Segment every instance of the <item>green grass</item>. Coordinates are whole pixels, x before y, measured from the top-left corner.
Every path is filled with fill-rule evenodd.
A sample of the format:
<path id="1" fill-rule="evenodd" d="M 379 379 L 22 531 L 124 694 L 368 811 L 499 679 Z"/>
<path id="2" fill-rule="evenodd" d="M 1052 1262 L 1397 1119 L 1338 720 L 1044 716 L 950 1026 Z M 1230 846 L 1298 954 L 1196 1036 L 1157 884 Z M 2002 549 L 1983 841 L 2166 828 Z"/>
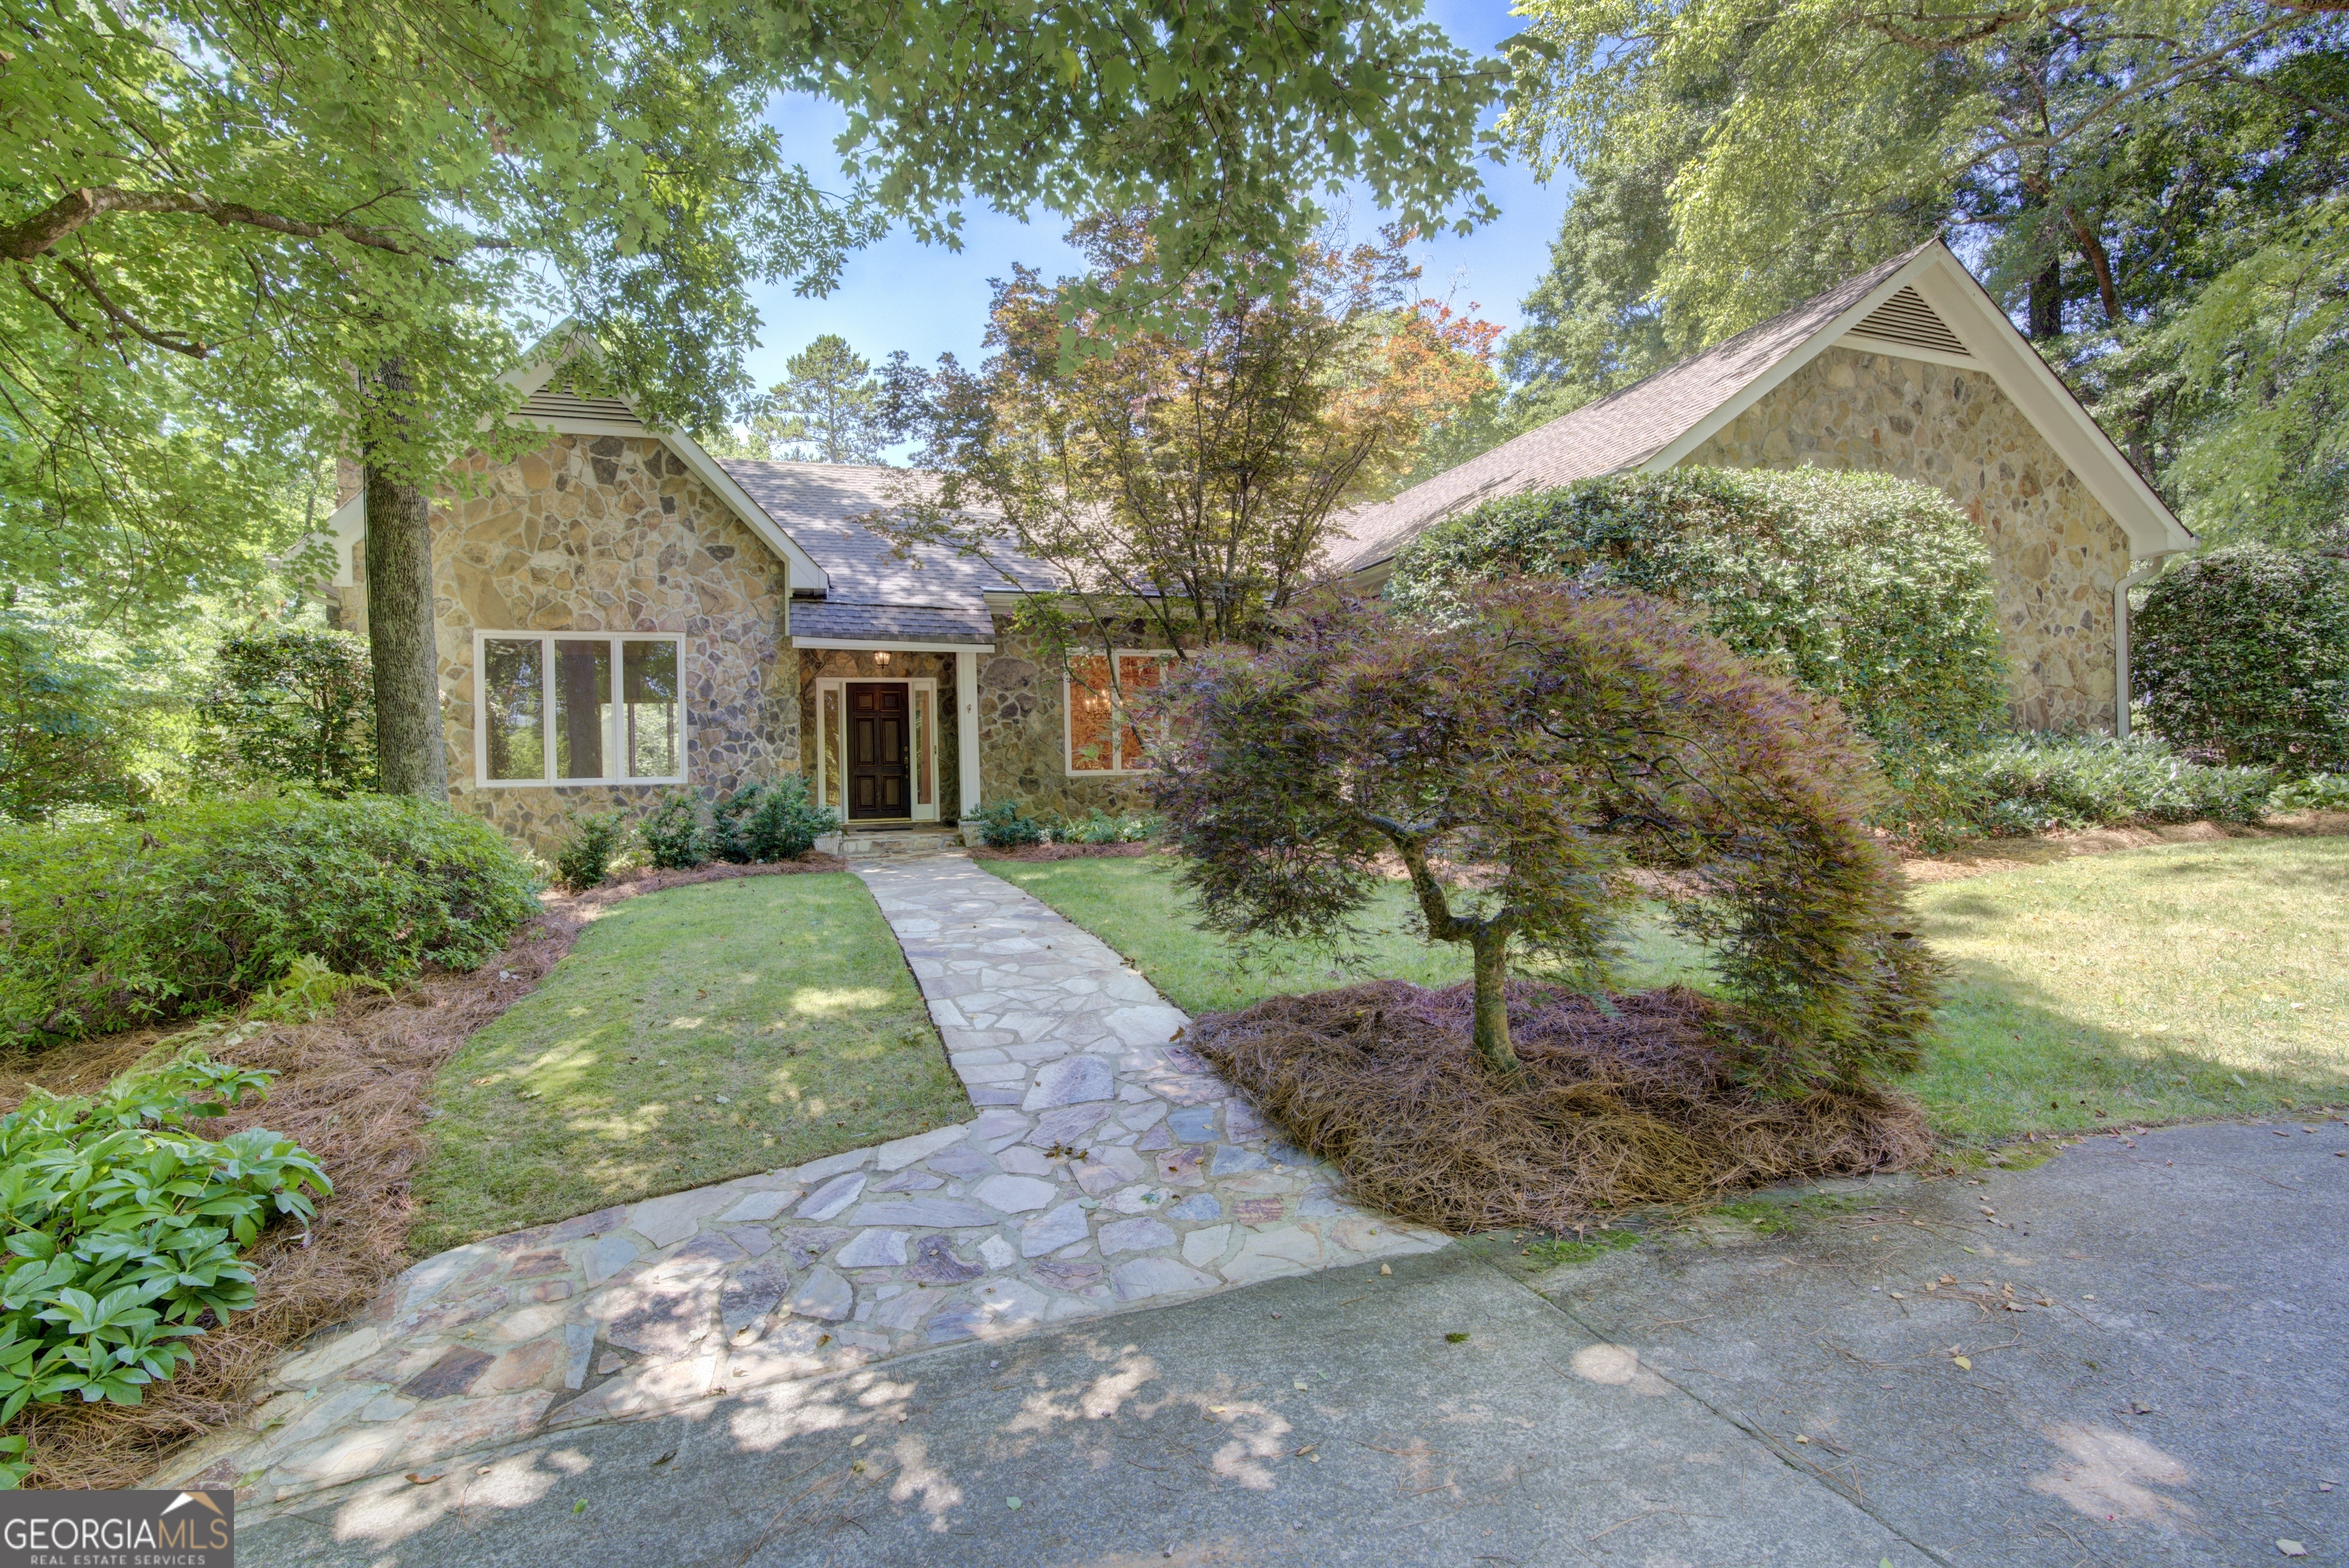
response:
<path id="1" fill-rule="evenodd" d="M 1920 931 L 1955 966 L 1941 1044 L 1905 1085 L 1945 1133 L 1972 1140 L 2132 1121 L 2150 1122 L 2267 1112 L 2349 1098 L 2349 839 L 2315 837 L 2225 841 L 2076 857 L 2023 870 L 1924 886 L 1911 895 Z"/>
<path id="2" fill-rule="evenodd" d="M 1079 858 L 1050 861 L 986 861 L 984 868 L 1026 890 L 1132 960 L 1170 1002 L 1194 1015 L 1244 1007 L 1270 995 L 1310 993 L 1371 978 L 1396 978 L 1433 988 L 1469 978 L 1469 959 L 1464 944 L 1430 944 L 1408 932 L 1409 893 L 1402 882 L 1388 884 L 1358 922 L 1367 938 L 1359 949 L 1360 967 L 1346 967 L 1335 954 L 1288 943 L 1249 954 L 1195 927 L 1196 913 L 1174 877 L 1170 859 L 1154 855 L 1143 858 Z"/>
<path id="3" fill-rule="evenodd" d="M 419 1255 L 481 1237 L 916 1133 L 973 1114 L 940 1047 L 896 943 L 864 886 L 852 875 L 801 874 L 747 878 L 675 889 L 616 903 L 594 923 L 540 988 L 472 1038 L 437 1075 L 426 1158 L 414 1183 L 418 1204 L 409 1244 Z"/>
<path id="4" fill-rule="evenodd" d="M 2108 1125 L 2259 1114 L 2349 1099 L 2349 838 L 2279 838 L 2175 845 L 2066 860 L 1913 891 L 1917 927 L 1953 965 L 1940 1039 L 1920 1070 L 1900 1080 L 1943 1134 L 1968 1143 Z M 1244 968 L 1223 940 L 1199 932 L 1164 858 L 989 864 L 1124 954 L 1175 1004 L 1195 1013 L 1244 1006 L 1265 996 L 1384 976 L 1438 985 L 1466 977 L 1465 954 L 1456 947 L 1431 947 L 1407 933 L 1403 889 L 1388 889 L 1371 913 L 1364 965 L 1348 973 L 1307 948 L 1274 948 Z M 1710 980 L 1702 952 L 1651 922 L 1628 931 L 1619 977 L 1626 989 Z"/>

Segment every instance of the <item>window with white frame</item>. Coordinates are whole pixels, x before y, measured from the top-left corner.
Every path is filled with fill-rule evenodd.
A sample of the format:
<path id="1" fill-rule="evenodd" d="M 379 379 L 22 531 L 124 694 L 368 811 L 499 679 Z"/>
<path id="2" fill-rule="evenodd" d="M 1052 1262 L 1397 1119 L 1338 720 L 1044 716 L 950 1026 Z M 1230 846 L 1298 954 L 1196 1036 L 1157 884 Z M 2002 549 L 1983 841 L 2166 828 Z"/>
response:
<path id="1" fill-rule="evenodd" d="M 676 636 L 477 632 L 474 638 L 479 715 L 476 728 L 477 778 L 485 786 L 684 782 L 686 769 L 686 731 L 681 684 L 681 644 Z"/>
<path id="2" fill-rule="evenodd" d="M 1131 711 L 1156 688 L 1166 663 L 1174 656 L 1170 650 L 1115 650 L 1115 682 L 1109 657 L 1099 655 L 1070 656 L 1063 678 L 1066 772 L 1073 776 L 1146 772 L 1145 741 Z"/>

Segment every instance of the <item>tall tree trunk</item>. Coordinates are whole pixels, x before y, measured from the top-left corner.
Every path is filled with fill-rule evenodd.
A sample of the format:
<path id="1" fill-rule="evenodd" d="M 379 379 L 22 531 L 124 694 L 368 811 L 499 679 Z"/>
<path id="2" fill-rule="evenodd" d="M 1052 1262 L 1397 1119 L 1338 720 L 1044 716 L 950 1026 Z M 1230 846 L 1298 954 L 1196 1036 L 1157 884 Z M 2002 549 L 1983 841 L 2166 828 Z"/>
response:
<path id="1" fill-rule="evenodd" d="M 2060 258 L 2051 258 L 2044 268 L 2030 281 L 2028 297 L 2028 335 L 2035 340 L 2048 340 L 2061 335 L 2063 331 L 2063 298 Z"/>
<path id="2" fill-rule="evenodd" d="M 445 802 L 448 797 L 447 766 L 440 702 L 429 497 L 421 488 L 367 460 L 365 468 L 366 586 L 376 711 L 379 788 L 384 793 L 415 795 Z M 378 392 L 394 405 L 412 393 L 405 367 L 393 361 L 378 371 Z"/>
<path id="3" fill-rule="evenodd" d="M 1488 923 L 1477 927 L 1472 939 L 1475 986 L 1472 1044 L 1484 1068 L 1496 1078 L 1513 1083 L 1523 1079 L 1523 1067 L 1513 1047 L 1506 996 L 1508 938 L 1506 930 Z"/>

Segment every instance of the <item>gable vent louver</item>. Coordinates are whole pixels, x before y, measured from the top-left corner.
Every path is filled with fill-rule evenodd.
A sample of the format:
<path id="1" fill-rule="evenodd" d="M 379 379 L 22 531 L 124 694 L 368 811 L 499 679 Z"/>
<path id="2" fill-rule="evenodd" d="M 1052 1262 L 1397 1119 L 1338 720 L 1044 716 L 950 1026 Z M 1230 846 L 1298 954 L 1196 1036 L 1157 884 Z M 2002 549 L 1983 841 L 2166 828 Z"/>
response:
<path id="1" fill-rule="evenodd" d="M 1875 310 L 1849 329 L 1849 335 L 1862 336 L 1908 347 L 1930 350 L 1949 355 L 1970 356 L 1967 347 L 1912 287 L 1904 285 Z"/>
<path id="2" fill-rule="evenodd" d="M 565 387 L 550 385 L 525 399 L 517 411 L 517 418 L 536 422 L 590 420 L 643 428 L 627 403 L 616 397 L 582 396 Z"/>

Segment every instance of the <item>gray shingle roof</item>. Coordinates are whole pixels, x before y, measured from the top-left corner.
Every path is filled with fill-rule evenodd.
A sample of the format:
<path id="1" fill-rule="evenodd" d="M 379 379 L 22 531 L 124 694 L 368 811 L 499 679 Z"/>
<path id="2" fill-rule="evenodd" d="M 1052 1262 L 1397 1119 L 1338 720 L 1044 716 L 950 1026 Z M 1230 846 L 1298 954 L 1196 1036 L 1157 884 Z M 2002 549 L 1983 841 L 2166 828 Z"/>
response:
<path id="1" fill-rule="evenodd" d="M 985 562 L 937 546 L 916 547 L 902 556 L 895 544 L 855 520 L 935 495 L 935 476 L 917 470 L 869 466 L 781 462 L 722 459 L 723 469 L 764 511 L 825 571 L 830 580 L 829 599 L 863 606 L 925 606 L 968 611 L 984 610 L 983 593 L 1022 587 L 1050 589 L 1055 582 L 1046 567 L 1008 552 L 999 559 L 1013 576 Z"/>
<path id="2" fill-rule="evenodd" d="M 1419 532 L 1439 520 L 1492 499 L 1625 469 L 1653 457 L 1786 357 L 1927 247 L 1919 246 L 1690 358 L 1575 410 L 1383 501 L 1358 507 L 1339 518 L 1330 558 L 1342 572 L 1362 571 L 1392 557 Z"/>
<path id="3" fill-rule="evenodd" d="M 829 600 L 794 600 L 790 606 L 788 630 L 791 636 L 874 641 L 988 644 L 993 641 L 992 621 L 986 610 L 853 603 Z"/>

